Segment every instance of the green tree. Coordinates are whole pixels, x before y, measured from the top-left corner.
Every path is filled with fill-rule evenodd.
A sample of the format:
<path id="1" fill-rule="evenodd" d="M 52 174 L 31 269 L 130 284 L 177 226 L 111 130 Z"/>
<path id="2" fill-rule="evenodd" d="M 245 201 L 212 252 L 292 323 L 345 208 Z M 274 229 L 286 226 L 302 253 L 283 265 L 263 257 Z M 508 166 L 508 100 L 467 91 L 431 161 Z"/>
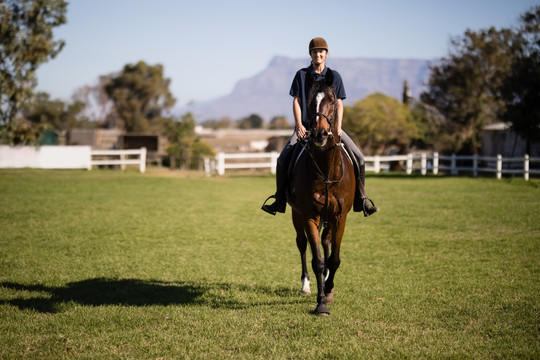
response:
<path id="1" fill-rule="evenodd" d="M 352 107 L 348 106 L 344 106 L 343 128 L 361 147 L 366 152 L 372 154 L 381 154 L 386 152 L 392 148 L 397 148 L 400 153 L 405 153 L 413 140 L 421 137 L 421 126 L 415 121 L 415 117 L 411 115 L 408 107 L 397 100 L 379 93 L 375 93 L 368 96 L 364 99 L 355 103 Z"/>
<path id="2" fill-rule="evenodd" d="M 286 117 L 284 116 L 276 116 L 271 119 L 271 120 L 269 124 L 269 129 L 287 129 L 291 128 L 291 126 L 288 122 Z"/>
<path id="3" fill-rule="evenodd" d="M 513 63 L 501 87 L 501 98 L 505 101 L 506 107 L 500 112 L 502 120 L 512 123 L 512 129 L 526 139 L 526 153 L 531 154 L 531 141 L 540 139 L 540 6 L 536 6 L 521 16 L 521 25 L 514 38 L 515 48 L 513 54 Z"/>
<path id="4" fill-rule="evenodd" d="M 153 66 L 147 65 L 144 61 L 140 61 L 136 64 L 127 64 L 119 75 L 111 79 L 105 87 L 108 96 L 113 100 L 116 111 L 123 126 L 127 132 L 138 132 L 152 130 L 152 126 L 160 121 L 163 114 L 172 108 L 176 100 L 169 91 L 170 79 L 163 78 L 163 68 L 160 64 Z"/>
<path id="5" fill-rule="evenodd" d="M 243 129 L 259 129 L 263 127 L 264 121 L 258 114 L 251 114 L 250 116 L 243 118 L 238 121 L 238 128 Z"/>
<path id="6" fill-rule="evenodd" d="M 170 144 L 167 149 L 167 155 L 172 158 L 171 167 L 181 166 L 186 166 L 191 169 L 196 169 L 202 156 L 211 155 L 215 154 L 211 146 L 200 139 L 195 133 L 195 121 L 191 113 L 187 113 L 181 117 L 180 121 L 176 121 L 172 118 L 168 118 L 165 122 L 164 128 L 164 132 Z M 172 163 L 176 161 L 176 165 Z"/>
<path id="7" fill-rule="evenodd" d="M 36 84 L 35 72 L 40 65 L 55 57 L 63 48 L 64 42 L 60 40 L 56 41 L 53 38 L 53 28 L 66 23 L 65 15 L 67 4 L 64 0 L 3 0 L 0 4 L 0 123 L 12 143 L 21 138 L 21 131 L 27 130 L 32 131 L 27 123 L 18 122 L 17 115 L 23 103 L 29 99 Z"/>
<path id="8" fill-rule="evenodd" d="M 71 103 L 66 103 L 59 99 L 51 100 L 49 94 L 44 92 L 36 93 L 31 100 L 23 106 L 22 111 L 23 117 L 33 124 L 59 131 L 70 130 L 77 126 L 79 121 L 79 116 L 85 105 L 81 102 L 76 101 Z"/>
<path id="9" fill-rule="evenodd" d="M 33 95 L 22 107 L 15 127 L 13 127 L 10 136 L 11 142 L 15 144 L 38 144 L 45 131 L 53 133 L 68 131 L 81 125 L 88 127 L 87 120 L 79 115 L 84 107 L 84 103 L 78 102 L 67 103 L 58 99 L 52 100 L 48 94 L 44 92 L 40 92 Z"/>
<path id="10" fill-rule="evenodd" d="M 432 67 L 427 91 L 421 94 L 421 102 L 437 109 L 443 118 L 436 136 L 441 151 L 473 153 L 477 153 L 481 144 L 481 130 L 483 126 L 497 120 L 497 114 L 504 109 L 505 104 L 499 97 L 500 90 L 506 74 L 510 69 L 512 61 L 511 51 L 513 35 L 512 31 L 508 29 L 499 30 L 492 28 L 476 32 L 467 29 L 463 37 L 452 38 L 448 57 L 442 59 L 438 65 Z"/>

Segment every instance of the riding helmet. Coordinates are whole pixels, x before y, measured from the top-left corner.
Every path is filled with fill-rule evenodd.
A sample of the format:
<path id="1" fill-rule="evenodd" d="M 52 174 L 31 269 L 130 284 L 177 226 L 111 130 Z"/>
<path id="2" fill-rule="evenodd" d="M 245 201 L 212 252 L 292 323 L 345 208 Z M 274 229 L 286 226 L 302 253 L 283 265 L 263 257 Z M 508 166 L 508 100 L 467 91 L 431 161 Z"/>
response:
<path id="1" fill-rule="evenodd" d="M 309 53 L 311 56 L 311 51 L 314 49 L 326 49 L 324 50 L 328 51 L 328 46 L 326 40 L 320 37 L 316 37 L 311 40 L 309 44 Z"/>

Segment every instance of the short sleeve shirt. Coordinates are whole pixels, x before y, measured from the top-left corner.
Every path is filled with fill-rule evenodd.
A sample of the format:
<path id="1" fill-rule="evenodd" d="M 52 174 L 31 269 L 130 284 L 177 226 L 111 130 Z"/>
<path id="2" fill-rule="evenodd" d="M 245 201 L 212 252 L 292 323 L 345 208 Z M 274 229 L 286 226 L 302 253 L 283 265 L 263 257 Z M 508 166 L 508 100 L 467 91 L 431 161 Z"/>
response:
<path id="1" fill-rule="evenodd" d="M 337 97 L 342 100 L 346 99 L 346 95 L 345 90 L 341 76 L 337 71 L 330 69 L 326 66 L 321 74 L 317 74 L 314 70 L 312 64 L 309 67 L 298 70 L 293 80 L 289 94 L 294 97 L 298 97 L 300 101 L 302 120 L 303 125 L 307 128 L 311 126 L 307 114 L 307 101 L 310 89 L 306 89 L 305 82 L 307 71 L 310 71 L 314 77 L 315 81 L 324 81 L 327 71 L 332 71 L 334 78 L 333 86 Z"/>

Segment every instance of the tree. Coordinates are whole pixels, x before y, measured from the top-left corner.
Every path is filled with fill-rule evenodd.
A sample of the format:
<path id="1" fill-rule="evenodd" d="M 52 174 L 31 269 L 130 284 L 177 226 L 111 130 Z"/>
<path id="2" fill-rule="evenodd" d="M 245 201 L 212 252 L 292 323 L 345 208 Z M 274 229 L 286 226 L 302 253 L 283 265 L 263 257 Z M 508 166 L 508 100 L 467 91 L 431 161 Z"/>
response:
<path id="1" fill-rule="evenodd" d="M 123 126 L 127 132 L 138 132 L 151 130 L 153 124 L 158 123 L 161 116 L 173 106 L 176 100 L 169 91 L 170 79 L 163 78 L 163 68 L 160 64 L 153 66 L 147 65 L 144 61 L 140 61 L 136 64 L 127 64 L 119 75 L 111 79 L 105 87 L 107 94 L 113 100 L 116 111 Z"/>
<path id="2" fill-rule="evenodd" d="M 165 134 L 167 137 L 170 144 L 167 149 L 167 154 L 177 162 L 179 166 L 186 165 L 192 169 L 197 168 L 200 157 L 207 155 L 213 155 L 214 153 L 210 145 L 200 140 L 195 134 L 195 121 L 191 113 L 187 113 L 181 117 L 181 121 L 175 121 L 174 119 L 170 118 L 165 121 Z M 175 167 L 174 166 L 171 162 L 171 167 Z"/>
<path id="3" fill-rule="evenodd" d="M 436 136 L 437 142 L 443 146 L 442 151 L 456 152 L 477 153 L 480 147 L 481 130 L 483 126 L 496 120 L 498 113 L 504 109 L 505 103 L 500 100 L 499 93 L 506 74 L 510 69 L 512 59 L 511 52 L 513 33 L 510 29 L 497 30 L 493 28 L 476 32 L 467 30 L 463 37 L 452 38 L 449 57 L 441 59 L 440 64 L 432 67 L 427 91 L 421 94 L 421 101 L 428 106 L 434 106 L 444 118 Z"/>
<path id="4" fill-rule="evenodd" d="M 238 121 L 238 128 L 243 129 L 258 129 L 262 128 L 264 121 L 258 114 L 252 114 L 248 117 L 243 118 Z"/>
<path id="5" fill-rule="evenodd" d="M 271 119 L 271 120 L 269 124 L 269 129 L 287 129 L 291 128 L 290 124 L 288 122 L 286 117 L 284 116 L 276 116 Z"/>
<path id="6" fill-rule="evenodd" d="M 111 128 L 118 127 L 118 115 L 115 108 L 114 103 L 108 95 L 105 89 L 106 85 L 115 77 L 119 75 L 118 73 L 113 73 L 111 74 L 99 76 L 97 83 L 91 86 L 87 85 L 81 87 L 76 90 L 72 97 L 72 100 L 80 102 L 84 104 L 83 114 L 91 121 L 102 127 Z"/>
<path id="7" fill-rule="evenodd" d="M 397 100 L 379 93 L 375 93 L 368 96 L 364 99 L 355 103 L 352 107 L 344 106 L 343 129 L 360 144 L 361 148 L 371 154 L 384 153 L 396 146 L 400 153 L 405 153 L 413 140 L 421 137 L 421 127 L 416 123 L 407 106 L 401 103 Z"/>
<path id="8" fill-rule="evenodd" d="M 526 153 L 531 154 L 531 141 L 540 139 L 540 6 L 536 6 L 521 16 L 521 26 L 517 32 L 514 40 L 515 46 L 511 68 L 501 87 L 501 97 L 507 105 L 500 113 L 502 120 L 512 123 L 512 129 L 526 140 Z"/>
<path id="9" fill-rule="evenodd" d="M 64 42 L 60 40 L 54 41 L 52 29 L 66 23 L 65 13 L 67 5 L 64 0 L 4 0 L 0 5 L 0 125 L 4 125 L 4 129 L 13 142 L 11 135 L 15 132 L 19 133 L 27 125 L 17 124 L 16 117 L 22 105 L 31 95 L 36 84 L 35 73 L 40 65 L 55 57 L 63 48 Z"/>
<path id="10" fill-rule="evenodd" d="M 29 121 L 34 125 L 52 129 L 52 130 L 65 131 L 70 130 L 77 126 L 79 120 L 78 117 L 84 107 L 84 104 L 80 102 L 66 103 L 58 99 L 54 100 L 50 99 L 50 95 L 44 92 L 36 93 L 31 100 L 23 106 L 22 110 L 23 118 Z"/>

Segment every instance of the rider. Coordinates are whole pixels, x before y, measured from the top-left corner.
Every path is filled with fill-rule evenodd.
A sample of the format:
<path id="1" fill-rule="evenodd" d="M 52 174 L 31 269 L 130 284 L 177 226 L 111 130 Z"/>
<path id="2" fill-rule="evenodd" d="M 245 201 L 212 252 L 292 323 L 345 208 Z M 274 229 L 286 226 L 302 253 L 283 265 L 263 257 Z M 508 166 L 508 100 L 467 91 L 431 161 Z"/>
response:
<path id="1" fill-rule="evenodd" d="M 353 211 L 358 212 L 363 211 L 365 216 L 369 216 L 379 210 L 367 196 L 364 189 L 365 173 L 365 165 L 363 155 L 347 134 L 341 130 L 343 111 L 343 101 L 346 97 L 344 86 L 340 75 L 337 71 L 327 68 L 325 63 L 328 52 L 327 42 L 322 38 L 316 37 L 309 42 L 309 53 L 311 57 L 311 65 L 307 68 L 302 68 L 297 72 L 291 85 L 290 94 L 293 98 L 293 112 L 295 120 L 295 131 L 284 147 L 277 161 L 276 178 L 277 189 L 275 195 L 270 196 L 262 206 L 262 210 L 274 215 L 278 212 L 284 213 L 286 208 L 286 196 L 287 174 L 290 160 L 294 147 L 298 140 L 305 138 L 307 129 L 311 126 L 307 114 L 307 100 L 310 89 L 306 88 L 305 80 L 307 71 L 311 71 L 315 81 L 323 81 L 328 70 L 333 72 L 334 82 L 333 86 L 337 99 L 337 133 L 348 152 L 352 155 L 355 174 L 357 179 Z M 275 202 L 267 206 L 266 202 L 271 198 L 275 198 Z"/>

